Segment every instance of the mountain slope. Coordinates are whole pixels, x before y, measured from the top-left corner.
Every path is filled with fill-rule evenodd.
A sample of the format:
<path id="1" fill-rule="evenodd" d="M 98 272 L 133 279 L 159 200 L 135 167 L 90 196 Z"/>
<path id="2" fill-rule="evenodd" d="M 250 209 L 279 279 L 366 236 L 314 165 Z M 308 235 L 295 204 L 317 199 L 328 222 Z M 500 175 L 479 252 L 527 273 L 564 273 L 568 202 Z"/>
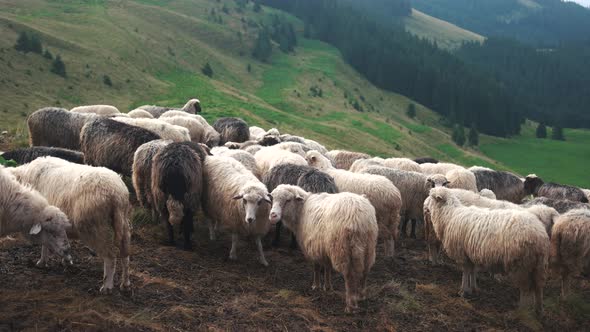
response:
<path id="1" fill-rule="evenodd" d="M 418 120 L 411 120 L 403 114 L 410 100 L 396 94 L 382 91 L 374 87 L 343 62 L 338 51 L 324 43 L 302 39 L 294 54 L 287 55 L 275 50 L 269 64 L 257 62 L 249 56 L 260 22 L 268 21 L 275 11 L 265 7 L 262 13 L 255 13 L 250 5 L 242 9 L 234 2 L 186 1 L 97 2 L 73 6 L 62 2 L 46 2 L 31 0 L 22 2 L 3 0 L 0 16 L 2 33 L 0 71 L 4 79 L 0 97 L 7 102 L 0 106 L 3 113 L 0 129 L 11 127 L 22 142 L 26 141 L 24 120 L 27 114 L 42 106 L 59 105 L 66 107 L 89 103 L 109 103 L 125 110 L 146 103 L 181 105 L 190 97 L 196 96 L 202 100 L 206 118 L 213 119 L 220 116 L 241 116 L 253 125 L 274 126 L 281 130 L 314 138 L 333 148 L 346 148 L 381 155 L 432 156 L 459 162 L 493 165 L 492 161 L 474 152 L 455 149 L 451 156 L 443 146 L 453 146 L 447 133 L 436 128 L 438 116 L 418 104 Z M 68 73 L 66 80 L 49 72 L 50 61 L 30 53 L 23 56 L 12 48 L 18 32 L 23 30 L 37 33 L 53 54 L 62 54 Z M 200 69 L 208 61 L 214 70 L 213 80 L 200 74 Z M 285 16 L 301 31 L 304 25 L 293 17 Z M 312 97 L 311 88 L 321 88 L 323 97 Z M 103 75 L 108 75 L 114 83 L 112 87 L 103 84 Z M 355 101 L 366 111 L 361 113 L 352 108 Z M 214 17 L 221 17 L 220 25 Z"/>
<path id="2" fill-rule="evenodd" d="M 451 23 L 447 22 L 426 14 L 413 8 L 411 15 L 403 19 L 406 30 L 420 37 L 423 37 L 437 42 L 438 46 L 449 49 L 453 49 L 459 47 L 464 42 L 471 42 L 475 41 L 482 42 L 485 37 L 471 31 L 466 30 Z"/>

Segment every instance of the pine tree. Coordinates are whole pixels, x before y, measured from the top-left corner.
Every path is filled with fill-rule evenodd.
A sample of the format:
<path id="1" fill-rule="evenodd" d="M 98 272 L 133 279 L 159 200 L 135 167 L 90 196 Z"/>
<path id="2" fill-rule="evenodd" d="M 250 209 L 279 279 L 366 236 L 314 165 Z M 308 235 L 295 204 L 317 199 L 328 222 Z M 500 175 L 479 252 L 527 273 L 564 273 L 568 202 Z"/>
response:
<path id="1" fill-rule="evenodd" d="M 452 135 L 452 140 L 459 146 L 463 146 L 465 143 L 466 138 L 465 137 L 464 129 L 462 125 L 456 124 L 454 127 Z"/>
<path id="2" fill-rule="evenodd" d="M 29 52 L 31 47 L 31 43 L 29 38 L 26 32 L 21 32 L 16 42 L 15 47 L 14 45 L 15 50 L 20 51 L 25 53 Z"/>
<path id="3" fill-rule="evenodd" d="M 41 54 L 42 54 L 43 50 L 42 46 L 41 41 L 37 35 L 36 34 L 32 34 L 30 38 L 30 46 L 29 50 L 34 53 Z"/>
<path id="4" fill-rule="evenodd" d="M 413 118 L 415 118 L 416 114 L 416 108 L 414 103 L 410 103 L 407 108 L 407 109 L 406 113 L 408 117 Z"/>
<path id="5" fill-rule="evenodd" d="M 471 146 L 478 146 L 479 142 L 479 133 L 476 127 L 475 123 L 472 123 L 468 135 L 468 144 Z"/>
<path id="6" fill-rule="evenodd" d="M 110 77 L 107 75 L 103 75 L 103 83 L 108 86 L 110 87 L 112 86 L 112 82 Z"/>
<path id="7" fill-rule="evenodd" d="M 48 49 L 45 49 L 44 54 L 43 52 L 43 57 L 47 59 L 52 60 L 53 58 L 53 56 Z"/>
<path id="8" fill-rule="evenodd" d="M 551 138 L 554 140 L 565 140 L 564 134 L 563 133 L 563 129 L 562 127 L 558 125 L 554 125 L 552 128 L 552 134 Z"/>
<path id="9" fill-rule="evenodd" d="M 257 40 L 255 44 L 255 47 L 252 53 L 253 57 L 261 61 L 267 61 L 270 57 L 272 53 L 272 46 L 270 37 L 270 33 L 266 27 L 265 27 L 259 31 Z"/>
<path id="10" fill-rule="evenodd" d="M 311 37 L 312 32 L 311 25 L 307 20 L 304 25 L 304 38 L 308 38 L 307 39 L 311 38 Z"/>
<path id="11" fill-rule="evenodd" d="M 254 12 L 258 12 L 257 13 L 261 11 L 262 10 L 261 5 L 257 2 L 255 2 L 253 8 Z"/>
<path id="12" fill-rule="evenodd" d="M 57 55 L 53 61 L 52 63 L 51 72 L 56 74 L 65 78 L 66 76 L 66 69 L 65 64 L 62 60 L 60 55 Z"/>
<path id="13" fill-rule="evenodd" d="M 201 69 L 202 73 L 207 76 L 211 78 L 213 75 L 213 70 L 208 61 Z"/>
<path id="14" fill-rule="evenodd" d="M 544 122 L 540 122 L 537 127 L 536 130 L 536 137 L 539 138 L 547 138 L 547 131 L 546 126 Z"/>

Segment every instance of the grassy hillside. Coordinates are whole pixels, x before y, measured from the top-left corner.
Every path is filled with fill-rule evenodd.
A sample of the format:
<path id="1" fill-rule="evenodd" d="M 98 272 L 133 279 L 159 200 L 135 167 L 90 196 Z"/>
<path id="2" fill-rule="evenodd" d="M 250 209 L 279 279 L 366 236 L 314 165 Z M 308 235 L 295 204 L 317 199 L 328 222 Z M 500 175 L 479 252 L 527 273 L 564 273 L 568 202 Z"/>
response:
<path id="1" fill-rule="evenodd" d="M 465 41 L 483 41 L 485 37 L 473 32 L 464 29 L 453 24 L 428 15 L 413 8 L 411 16 L 404 19 L 406 30 L 420 37 L 423 37 L 437 42 L 440 47 L 451 49 L 458 47 Z"/>
<path id="2" fill-rule="evenodd" d="M 50 105 L 69 107 L 81 104 L 98 103 L 113 104 L 124 111 L 145 103 L 181 106 L 187 99 L 195 96 L 201 99 L 206 117 L 211 120 L 221 116 L 241 116 L 253 125 L 278 128 L 283 131 L 314 138 L 332 148 L 345 148 L 386 156 L 431 156 L 456 162 L 492 165 L 492 161 L 473 151 L 463 151 L 454 147 L 447 134 L 437 128 L 437 115 L 418 104 L 418 116 L 415 121 L 404 116 L 409 100 L 402 96 L 377 89 L 344 63 L 337 50 L 321 42 L 301 38 L 294 54 L 283 54 L 275 48 L 270 63 L 260 63 L 249 56 L 260 25 L 277 12 L 267 8 L 258 14 L 254 12 L 251 4 L 241 10 L 234 1 L 219 2 L 212 0 L 186 1 L 108 1 L 76 2 L 27 0 L 2 0 L 0 16 L 0 33 L 7 38 L 0 39 L 0 80 L 1 115 L 0 130 L 9 129 L 19 145 L 26 142 L 25 117 L 37 108 Z M 23 55 L 12 48 L 20 30 L 37 33 L 52 54 L 62 54 L 69 75 L 64 79 L 49 72 L 51 61 L 31 53 Z M 201 74 L 200 69 L 208 61 L 215 72 L 212 79 Z M 313 87 L 322 89 L 322 96 L 313 97 L 309 90 Z M 302 32 L 303 25 L 293 17 L 285 16 Z M 103 75 L 108 75 L 113 83 L 113 87 L 103 84 Z M 357 101 L 365 112 L 357 112 L 352 106 Z"/>

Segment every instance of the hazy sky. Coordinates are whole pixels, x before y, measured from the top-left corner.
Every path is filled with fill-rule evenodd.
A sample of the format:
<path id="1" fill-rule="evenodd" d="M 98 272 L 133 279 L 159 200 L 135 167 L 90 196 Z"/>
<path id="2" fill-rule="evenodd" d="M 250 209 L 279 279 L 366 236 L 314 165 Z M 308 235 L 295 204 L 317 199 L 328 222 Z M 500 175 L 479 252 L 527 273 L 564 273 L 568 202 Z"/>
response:
<path id="1" fill-rule="evenodd" d="M 581 5 L 586 7 L 590 6 L 590 0 L 571 0 Z"/>

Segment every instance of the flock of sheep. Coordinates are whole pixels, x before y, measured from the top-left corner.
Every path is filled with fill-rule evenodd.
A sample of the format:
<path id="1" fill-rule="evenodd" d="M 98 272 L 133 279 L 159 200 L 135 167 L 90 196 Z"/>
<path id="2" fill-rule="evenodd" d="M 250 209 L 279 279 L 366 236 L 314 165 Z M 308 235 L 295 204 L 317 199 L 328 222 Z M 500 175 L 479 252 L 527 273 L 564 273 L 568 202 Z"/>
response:
<path id="1" fill-rule="evenodd" d="M 396 239 L 407 236 L 407 224 L 411 225 L 410 236 L 416 237 L 416 221 L 424 221 L 424 239 L 428 245 L 428 260 L 437 265 L 442 251 L 463 270 L 461 295 L 477 292 L 477 272 L 507 273 L 520 290 L 520 303 L 541 312 L 544 285 L 550 271 L 555 271 L 562 280 L 562 296 L 568 295 L 570 278 L 590 264 L 590 208 L 587 190 L 543 181 L 533 174 L 523 179 L 511 173 L 480 167 L 466 168 L 432 159 L 378 158 L 361 153 L 339 150 L 329 151 L 317 141 L 250 126 L 240 118 L 220 118 L 211 126 L 200 114 L 200 102 L 193 98 L 181 109 L 145 105 L 126 114 L 109 105 L 80 106 L 71 110 L 49 107 L 34 112 L 28 119 L 31 147 L 3 153 L 3 158 L 16 160 L 22 166 L 0 169 L 0 236 L 15 232 L 23 232 L 43 245 L 39 265 L 46 264 L 52 254 L 71 262 L 69 238 L 77 238 L 104 260 L 104 276 L 101 292 L 109 294 L 113 290 L 117 260 L 122 266 L 120 288 L 130 288 L 129 276 L 131 225 L 129 219 L 132 208 L 129 190 L 121 177 L 131 177 L 138 203 L 166 226 L 165 243 L 175 244 L 175 226 L 182 232 L 184 249 L 191 250 L 191 235 L 197 212 L 204 211 L 211 241 L 219 230 L 230 232 L 232 241 L 228 258 L 236 260 L 238 237 L 249 236 L 255 240 L 259 262 L 267 267 L 261 239 L 275 228 L 274 246 L 279 244 L 282 225 L 292 231 L 292 242 L 313 265 L 313 288 L 332 288 L 331 271 L 343 274 L 346 290 L 346 312 L 354 312 L 365 297 L 367 278 L 375 259 L 378 238 L 383 242 L 383 257 L 395 256 Z"/>

